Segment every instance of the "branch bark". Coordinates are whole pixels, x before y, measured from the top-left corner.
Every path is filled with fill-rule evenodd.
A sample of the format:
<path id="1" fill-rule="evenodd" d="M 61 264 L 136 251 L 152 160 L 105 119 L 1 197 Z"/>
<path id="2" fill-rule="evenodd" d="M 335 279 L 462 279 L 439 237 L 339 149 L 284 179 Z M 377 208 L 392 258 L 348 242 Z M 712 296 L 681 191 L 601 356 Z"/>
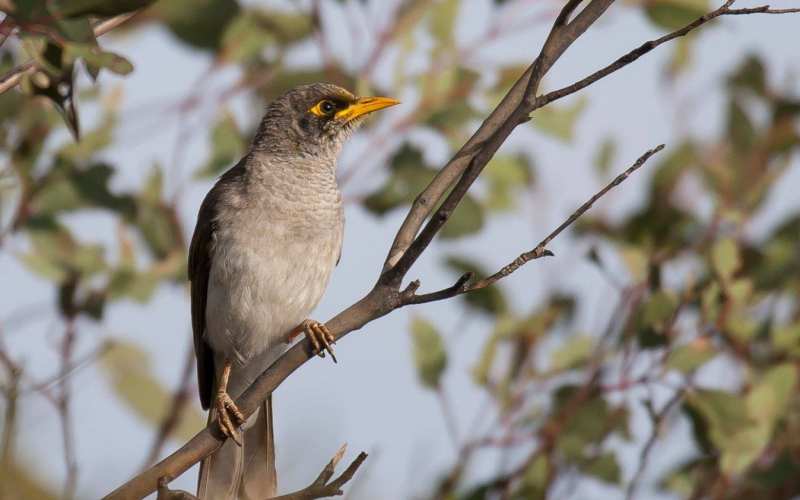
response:
<path id="1" fill-rule="evenodd" d="M 545 104 L 534 97 L 542 78 L 570 45 L 601 16 L 615 0 L 590 0 L 580 12 L 574 13 L 583 1 L 569 0 L 554 23 L 539 55 L 476 132 L 416 199 L 395 238 L 386 259 L 381 276 L 370 292 L 325 324 L 337 340 L 400 307 L 412 303 L 420 281 L 412 281 L 405 290 L 400 290 L 401 283 L 410 268 L 432 240 L 494 153 L 517 126 L 527 121 L 531 111 Z M 176 477 L 193 465 L 219 448 L 225 438 L 213 422 L 174 453 L 110 493 L 105 499 L 139 499 L 155 491 L 160 477 Z M 246 417 L 250 416 L 265 398 L 301 365 L 313 357 L 310 344 L 307 338 L 294 346 L 264 371 L 235 403 Z M 660 150 L 661 145 L 641 157 L 634 166 L 591 199 L 533 250 L 524 254 L 494 275 L 469 286 L 473 290 L 487 286 L 510 274 L 524 263 L 548 254 L 543 247 L 587 210 L 598 199 L 642 165 L 651 156 Z M 720 15 L 746 13 L 729 9 L 734 0 L 728 0 L 721 8 L 666 36 L 664 42 L 693 30 Z M 464 275 L 453 287 L 427 296 L 425 302 L 448 298 L 469 282 L 472 276 Z M 625 66 L 627 62 L 589 81 L 574 92 Z M 778 13 L 766 8 L 748 9 L 752 13 Z M 643 50 L 637 57 L 652 50 L 654 46 Z M 427 219 L 424 229 L 419 231 Z"/>

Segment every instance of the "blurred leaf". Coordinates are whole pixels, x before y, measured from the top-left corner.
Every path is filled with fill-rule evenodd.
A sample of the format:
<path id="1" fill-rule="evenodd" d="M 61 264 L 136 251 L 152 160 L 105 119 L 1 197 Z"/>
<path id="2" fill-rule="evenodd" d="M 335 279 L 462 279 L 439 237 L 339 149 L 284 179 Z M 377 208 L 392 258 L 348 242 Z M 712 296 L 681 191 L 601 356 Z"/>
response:
<path id="1" fill-rule="evenodd" d="M 709 11 L 708 0 L 647 0 L 645 7 L 645 11 L 648 17 L 653 23 L 662 28 L 669 30 L 679 29 L 695 20 Z"/>
<path id="2" fill-rule="evenodd" d="M 430 9 L 430 25 L 431 33 L 440 46 L 448 47 L 453 44 L 454 26 L 457 17 L 460 4 L 460 0 L 441 0 L 435 4 Z"/>
<path id="3" fill-rule="evenodd" d="M 556 371 L 563 371 L 581 366 L 590 357 L 594 344 L 594 340 L 590 337 L 583 335 L 577 335 L 572 337 L 555 351 L 551 356 L 551 370 Z"/>
<path id="4" fill-rule="evenodd" d="M 434 169 L 427 167 L 420 151 L 416 148 L 408 144 L 404 144 L 390 159 L 390 177 L 384 185 L 365 199 L 364 206 L 370 211 L 381 216 L 394 208 L 411 203 L 418 193 L 422 191 L 433 178 L 436 172 Z"/>
<path id="5" fill-rule="evenodd" d="M 525 469 L 519 488 L 515 493 L 513 500 L 545 500 L 548 488 L 549 479 L 551 472 L 551 467 L 545 454 L 538 454 Z"/>
<path id="6" fill-rule="evenodd" d="M 505 155 L 501 154 L 495 156 L 489 163 L 482 174 L 488 185 L 488 191 L 484 204 L 487 209 L 495 211 L 507 211 L 513 209 L 516 205 L 514 196 L 520 191 L 530 187 L 534 181 L 534 172 L 527 156 L 522 154 L 514 155 Z"/>
<path id="7" fill-rule="evenodd" d="M 46 279 L 59 283 L 63 283 L 72 275 L 91 276 L 106 269 L 106 263 L 104 257 L 104 249 L 101 245 L 87 244 L 81 244 L 74 239 L 67 229 L 56 224 L 48 225 L 43 224 L 29 229 L 28 234 L 31 245 L 30 251 L 19 256 L 23 263 L 33 272 Z"/>
<path id="8" fill-rule="evenodd" d="M 690 68 L 692 61 L 692 51 L 694 46 L 695 38 L 691 32 L 686 36 L 678 38 L 673 45 L 672 55 L 669 62 L 668 69 L 668 74 L 673 78 Z"/>
<path id="9" fill-rule="evenodd" d="M 117 195 L 110 190 L 109 183 L 111 178 L 114 174 L 114 170 L 110 165 L 99 163 L 83 168 L 77 166 L 70 161 L 57 159 L 57 163 L 48 175 L 42 181 L 42 186 L 33 198 L 31 205 L 35 213 L 42 215 L 52 215 L 67 211 L 72 211 L 81 209 L 104 208 L 127 216 L 132 214 L 134 209 L 133 199 L 126 195 Z M 80 155 L 79 149 L 75 149 L 73 154 Z"/>
<path id="10" fill-rule="evenodd" d="M 594 165 L 603 176 L 608 175 L 608 174 L 617 154 L 617 148 L 616 143 L 613 139 L 609 137 L 602 142 L 595 155 Z"/>
<path id="11" fill-rule="evenodd" d="M 149 176 L 137 200 L 135 223 L 150 251 L 160 260 L 165 258 L 175 251 L 182 251 L 184 247 L 181 233 L 173 212 L 162 200 L 163 182 L 163 170 L 156 164 Z"/>
<path id="12" fill-rule="evenodd" d="M 750 151 L 753 147 L 756 137 L 755 129 L 748 115 L 735 99 L 732 99 L 729 104 L 728 115 L 728 135 L 735 150 L 741 152 Z"/>
<path id="13" fill-rule="evenodd" d="M 50 100 L 60 114 L 76 141 L 80 136 L 80 131 L 77 107 L 77 102 L 73 95 L 74 89 L 74 66 L 70 63 L 64 64 L 63 49 L 54 43 L 40 39 L 33 39 L 29 38 L 23 40 L 23 45 L 41 70 L 30 73 L 24 73 L 21 80 L 20 87 L 24 93 L 33 96 L 41 96 Z"/>
<path id="14" fill-rule="evenodd" d="M 587 104 L 587 99 L 583 97 L 578 99 L 571 105 L 559 106 L 555 106 L 551 104 L 536 111 L 532 114 L 532 124 L 541 131 L 565 142 L 571 142 L 574 137 L 574 131 L 577 121 Z"/>
<path id="15" fill-rule="evenodd" d="M 508 312 L 508 305 L 505 297 L 499 286 L 491 286 L 489 287 L 470 292 L 461 296 L 469 306 L 486 313 L 495 316 L 504 314 Z M 467 258 L 455 255 L 451 255 L 446 257 L 446 266 L 460 275 L 471 272 L 474 280 L 479 280 L 484 278 L 488 275 L 480 264 Z"/>
<path id="16" fill-rule="evenodd" d="M 31 465 L 25 465 L 15 460 L 15 457 L 11 456 L 8 461 L 3 461 L 0 471 L 0 484 L 2 484 L 2 491 L 4 495 L 9 495 L 3 498 L 15 499 L 36 500 L 55 500 L 61 497 L 48 486 L 46 478 L 37 477 L 37 472 L 41 464 L 36 463 Z"/>
<path id="17" fill-rule="evenodd" d="M 581 468 L 583 473 L 594 477 L 609 484 L 619 484 L 621 479 L 621 470 L 617 460 L 616 455 L 612 452 L 604 452 L 597 456 L 592 458 Z"/>
<path id="18" fill-rule="evenodd" d="M 224 111 L 211 130 L 211 156 L 196 174 L 197 178 L 217 176 L 228 168 L 232 167 L 237 160 L 243 155 L 247 147 L 247 142 L 240 131 L 232 114 L 228 111 Z"/>
<path id="19" fill-rule="evenodd" d="M 476 233 L 483 227 L 484 221 L 484 210 L 481 204 L 477 201 L 471 195 L 467 194 L 462 199 L 448 220 L 439 232 L 440 237 L 446 239 L 454 239 Z"/>
<path id="20" fill-rule="evenodd" d="M 108 377 L 115 393 L 128 408 L 141 419 L 152 426 L 160 425 L 169 409 L 172 395 L 154 375 L 149 355 L 134 343 L 116 341 L 101 360 L 100 366 Z M 205 418 L 191 406 L 183 409 L 182 417 L 173 435 L 179 440 L 188 440 L 205 425 Z"/>
<path id="21" fill-rule="evenodd" d="M 413 354 L 419 378 L 424 387 L 435 389 L 439 387 L 441 377 L 447 365 L 447 357 L 441 337 L 433 324 L 419 316 L 412 320 L 411 331 L 413 346 Z"/>
<path id="22" fill-rule="evenodd" d="M 697 338 L 687 344 L 680 346 L 670 352 L 665 363 L 665 368 L 676 370 L 682 373 L 687 374 L 696 370 L 716 356 L 716 352 L 711 342 L 705 338 Z"/>
<path id="23" fill-rule="evenodd" d="M 228 26 L 240 12 L 239 2 L 235 0 L 170 0 L 155 3 L 150 11 L 163 20 L 172 33 L 181 41 L 195 48 L 214 51 L 220 47 L 223 36 Z"/>
<path id="24" fill-rule="evenodd" d="M 784 352 L 794 357 L 800 357 L 800 322 L 795 322 L 795 323 L 788 325 L 776 327 L 771 333 L 773 343 L 775 348 L 781 352 Z"/>
<path id="25" fill-rule="evenodd" d="M 97 16 L 110 17 L 129 12 L 145 7 L 153 3 L 156 0 L 116 0 L 112 1 L 104 0 L 57 0 L 52 3 L 56 12 L 65 17 Z"/>
<path id="26" fill-rule="evenodd" d="M 126 75 L 133 71 L 133 65 L 125 57 L 109 51 L 104 51 L 95 45 L 70 43 L 65 45 L 64 50 L 64 56 L 73 60 L 78 58 L 82 58 L 86 64 L 97 70 L 101 68 L 105 68 L 119 75 Z"/>
<path id="27" fill-rule="evenodd" d="M 728 82 L 732 88 L 752 91 L 755 95 L 762 96 L 766 95 L 767 91 L 767 81 L 765 68 L 761 59 L 755 55 L 750 55 L 745 59 L 729 77 Z"/>
<path id="28" fill-rule="evenodd" d="M 741 260 L 737 243 L 732 238 L 727 238 L 719 240 L 715 243 L 711 250 L 711 262 L 718 276 L 724 281 L 730 281 L 735 273 L 741 265 Z"/>
<path id="29" fill-rule="evenodd" d="M 771 429 L 783 418 L 790 403 L 797 384 L 797 371 L 793 364 L 785 363 L 770 368 L 759 380 L 749 393 L 747 397 L 747 407 L 749 415 L 757 421 L 766 425 Z"/>
<path id="30" fill-rule="evenodd" d="M 582 463 L 585 459 L 584 455 L 587 448 L 600 444 L 610 435 L 615 432 L 628 433 L 628 412 L 623 406 L 617 407 L 610 406 L 601 395 L 586 395 L 587 399 L 576 405 L 573 400 L 583 389 L 576 386 L 563 386 L 557 390 L 555 398 L 556 406 L 550 418 L 556 419 L 560 428 L 557 443 L 558 449 L 572 462 Z"/>

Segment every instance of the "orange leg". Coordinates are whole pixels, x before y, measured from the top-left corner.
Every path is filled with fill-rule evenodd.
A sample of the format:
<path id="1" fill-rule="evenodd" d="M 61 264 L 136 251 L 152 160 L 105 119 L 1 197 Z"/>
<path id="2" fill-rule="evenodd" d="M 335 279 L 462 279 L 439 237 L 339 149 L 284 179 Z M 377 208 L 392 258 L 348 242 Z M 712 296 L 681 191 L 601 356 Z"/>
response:
<path id="1" fill-rule="evenodd" d="M 241 447 L 241 440 L 238 435 L 237 428 L 243 424 L 246 420 L 227 392 L 227 387 L 230 375 L 231 367 L 231 362 L 226 360 L 219 383 L 216 397 L 214 403 L 217 414 L 217 422 L 223 434 L 229 437 Z"/>

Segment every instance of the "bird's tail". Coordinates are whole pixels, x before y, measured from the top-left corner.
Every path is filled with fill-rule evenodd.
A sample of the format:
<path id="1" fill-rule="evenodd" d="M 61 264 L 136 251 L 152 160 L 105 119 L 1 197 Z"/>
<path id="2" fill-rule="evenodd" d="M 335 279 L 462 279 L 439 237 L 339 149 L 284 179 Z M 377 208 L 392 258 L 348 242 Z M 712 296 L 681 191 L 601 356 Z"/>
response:
<path id="1" fill-rule="evenodd" d="M 273 422 L 272 395 L 261 404 L 258 410 L 251 415 L 241 428 L 241 448 L 231 439 L 226 440 L 218 450 L 201 462 L 198 484 L 198 499 L 203 500 L 262 500 L 276 496 L 277 484 Z M 263 369 L 270 365 L 286 348 L 281 346 L 248 362 L 246 366 L 234 366 L 227 391 L 235 400 Z M 209 421 L 216 417 L 216 412 L 212 408 L 209 412 Z M 214 361 L 216 366 L 222 366 L 223 362 Z"/>
<path id="2" fill-rule="evenodd" d="M 214 453 L 201 462 L 198 489 L 198 497 L 202 500 L 263 500 L 276 495 L 277 479 L 275 464 L 275 452 L 272 416 L 272 400 L 271 395 L 242 427 L 241 437 L 242 447 L 238 446 L 233 440 L 229 439 Z M 213 410 L 209 418 L 213 418 Z"/>

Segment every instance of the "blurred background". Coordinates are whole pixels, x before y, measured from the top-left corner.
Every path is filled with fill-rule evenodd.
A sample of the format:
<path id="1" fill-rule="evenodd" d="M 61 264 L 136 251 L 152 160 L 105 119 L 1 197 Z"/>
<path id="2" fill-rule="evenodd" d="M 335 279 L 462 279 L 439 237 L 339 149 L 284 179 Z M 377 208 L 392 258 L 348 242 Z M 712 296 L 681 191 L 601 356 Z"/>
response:
<path id="1" fill-rule="evenodd" d="M 363 449 L 371 456 L 345 490 L 348 499 L 621 498 L 793 498 L 800 493 L 800 403 L 796 373 L 800 352 L 800 233 L 797 16 L 727 16 L 669 44 L 585 90 L 541 109 L 506 142 L 442 232 L 410 273 L 426 291 L 448 286 L 464 271 L 493 272 L 536 244 L 603 185 L 658 143 L 667 147 L 549 246 L 556 256 L 531 263 L 497 286 L 459 299 L 397 310 L 338 343 L 339 365 L 315 358 L 290 377 L 274 394 L 280 488 L 285 493 L 308 485 L 343 442 L 350 444 L 346 462 Z M 536 55 L 563 2 L 547 0 L 356 0 L 334 1 L 159 0 L 98 39 L 102 52 L 92 48 L 91 14 L 112 14 L 93 2 L 75 2 L 67 20 L 40 23 L 47 2 L 1 1 L 0 9 L 15 13 L 1 22 L 0 74 L 33 58 L 39 66 L 0 99 L 0 498 L 96 499 L 180 446 L 206 424 L 196 393 L 186 279 L 186 252 L 200 202 L 218 175 L 240 159 L 268 101 L 297 84 L 330 80 L 363 95 L 389 95 L 403 102 L 366 123 L 346 147 L 337 166 L 348 218 L 342 259 L 314 318 L 325 321 L 370 290 L 411 200 L 474 130 Z M 707 0 L 631 0 L 615 4 L 553 67 L 541 90 L 550 91 L 577 81 L 640 44 L 674 30 L 719 5 Z M 194 491 L 195 467 L 171 484 Z M 774 7 L 798 7 L 796 2 L 776 0 Z"/>

